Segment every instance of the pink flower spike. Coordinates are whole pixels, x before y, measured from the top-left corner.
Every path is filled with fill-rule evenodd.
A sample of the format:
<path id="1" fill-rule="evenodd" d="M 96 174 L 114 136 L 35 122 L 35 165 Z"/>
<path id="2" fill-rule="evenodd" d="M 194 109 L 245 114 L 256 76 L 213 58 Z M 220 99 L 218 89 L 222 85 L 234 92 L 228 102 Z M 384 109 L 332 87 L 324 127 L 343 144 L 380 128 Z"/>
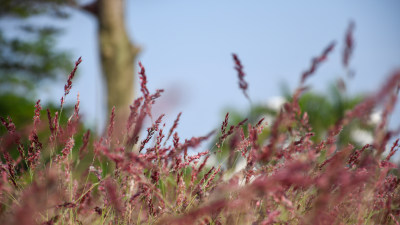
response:
<path id="1" fill-rule="evenodd" d="M 301 84 L 303 84 L 307 78 L 313 74 L 321 63 L 326 60 L 329 53 L 332 52 L 336 44 L 337 43 L 333 42 L 327 47 L 326 47 L 321 55 L 313 59 L 311 65 L 309 69 L 304 72 L 303 73 L 301 79 Z"/>
<path id="2" fill-rule="evenodd" d="M 232 54 L 235 65 L 234 69 L 238 72 L 239 84 L 240 89 L 242 89 L 243 93 L 248 100 L 250 101 L 250 99 L 247 93 L 248 85 L 248 84 L 244 79 L 245 74 L 243 70 L 243 65 L 242 65 L 240 60 L 236 54 L 234 53 Z"/>
<path id="3" fill-rule="evenodd" d="M 110 117 L 109 125 L 107 131 L 107 136 L 106 143 L 109 144 L 110 144 L 112 138 L 115 122 L 115 105 L 112 109 Z"/>
<path id="4" fill-rule="evenodd" d="M 181 111 L 177 116 L 177 117 L 174 122 L 173 125 L 169 131 L 167 138 L 164 143 L 166 143 L 167 139 L 168 141 L 174 131 L 178 125 L 179 119 L 180 121 L 180 115 L 181 117 L 182 113 Z"/>
<path id="5" fill-rule="evenodd" d="M 72 80 L 74 77 L 78 66 L 82 61 L 80 56 L 76 62 L 75 61 L 75 66 L 73 70 L 71 72 L 68 78 L 67 83 L 66 85 L 65 83 L 64 90 L 64 96 L 68 95 L 72 87 Z M 62 103 L 63 105 L 63 100 Z"/>
<path id="6" fill-rule="evenodd" d="M 145 71 L 145 69 L 141 62 L 137 63 L 139 64 L 140 69 L 139 73 L 141 82 L 141 91 L 143 94 L 145 99 L 147 99 L 149 95 L 149 89 L 148 91 L 146 84 L 147 86 L 147 77 Z"/>
<path id="7" fill-rule="evenodd" d="M 345 48 L 343 54 L 343 63 L 344 67 L 348 67 L 350 57 L 352 54 L 354 47 L 353 33 L 354 31 L 355 26 L 354 22 L 350 22 L 350 23 L 345 36 Z"/>

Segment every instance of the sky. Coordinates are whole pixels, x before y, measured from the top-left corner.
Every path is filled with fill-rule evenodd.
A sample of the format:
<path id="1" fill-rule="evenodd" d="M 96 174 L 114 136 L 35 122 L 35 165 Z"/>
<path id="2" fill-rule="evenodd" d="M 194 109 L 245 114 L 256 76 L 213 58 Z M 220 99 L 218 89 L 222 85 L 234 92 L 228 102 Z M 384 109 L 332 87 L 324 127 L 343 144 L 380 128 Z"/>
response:
<path id="1" fill-rule="evenodd" d="M 328 86 L 341 77 L 345 77 L 346 72 L 342 65 L 342 55 L 344 47 L 344 36 L 350 21 L 355 21 L 355 49 L 349 65 L 355 72 L 355 78 L 347 80 L 347 86 L 350 94 L 376 91 L 391 72 L 400 67 L 400 1 L 392 0 L 316 1 L 258 1 L 226 0 L 180 1 L 176 0 L 162 1 L 150 0 L 142 1 L 126 0 L 126 26 L 132 41 L 143 49 L 138 59 L 146 66 L 148 85 L 150 91 L 161 88 L 165 89 L 165 93 L 158 108 L 166 113 L 168 127 L 179 112 L 183 112 L 178 129 L 182 139 L 206 134 L 211 130 L 219 127 L 228 108 L 246 113 L 250 105 L 238 86 L 238 80 L 231 54 L 236 52 L 244 65 L 245 79 L 249 85 L 248 93 L 253 103 L 265 104 L 271 99 L 282 94 L 282 85 L 286 83 L 292 90 L 298 85 L 301 73 L 309 67 L 312 58 L 320 54 L 329 43 L 336 40 L 337 46 L 328 59 L 307 82 L 315 92 L 327 93 Z M 87 124 L 101 131 L 106 121 L 104 98 L 105 91 L 99 62 L 96 19 L 85 13 L 72 11 L 71 18 L 66 21 L 39 20 L 39 22 L 57 24 L 65 29 L 63 34 L 58 38 L 58 48 L 70 51 L 75 59 L 82 55 L 83 62 L 79 67 L 79 76 L 75 79 L 73 88 L 67 100 L 73 104 L 79 91 L 81 102 L 81 110 Z M 41 97 L 58 101 L 63 92 L 63 84 L 48 87 Z M 399 126 L 400 120 L 393 115 L 392 120 Z M 394 115 L 399 115 L 399 106 Z"/>

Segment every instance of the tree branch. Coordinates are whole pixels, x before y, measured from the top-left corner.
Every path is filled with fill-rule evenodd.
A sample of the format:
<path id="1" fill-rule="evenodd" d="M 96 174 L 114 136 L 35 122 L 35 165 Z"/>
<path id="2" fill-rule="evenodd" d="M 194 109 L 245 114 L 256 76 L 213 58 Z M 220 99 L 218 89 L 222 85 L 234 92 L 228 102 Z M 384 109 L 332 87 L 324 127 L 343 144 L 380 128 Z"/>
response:
<path id="1" fill-rule="evenodd" d="M 79 6 L 79 8 L 97 17 L 98 17 L 99 13 L 98 8 L 98 1 L 96 0 L 90 3 L 85 5 Z"/>

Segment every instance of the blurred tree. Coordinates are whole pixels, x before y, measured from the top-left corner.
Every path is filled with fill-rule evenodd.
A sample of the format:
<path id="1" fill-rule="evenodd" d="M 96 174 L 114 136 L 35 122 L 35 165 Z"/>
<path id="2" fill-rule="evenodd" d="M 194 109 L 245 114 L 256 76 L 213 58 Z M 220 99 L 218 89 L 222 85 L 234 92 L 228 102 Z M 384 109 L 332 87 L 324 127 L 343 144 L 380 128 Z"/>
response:
<path id="1" fill-rule="evenodd" d="M 134 45 L 129 38 L 125 26 L 125 20 L 124 11 L 125 0 L 97 0 L 89 4 L 81 7 L 83 9 L 89 12 L 97 18 L 98 24 L 98 34 L 100 46 L 101 63 L 107 87 L 107 93 L 108 97 L 107 102 L 109 112 L 114 105 L 117 110 L 117 116 L 123 121 L 127 118 L 129 111 L 129 105 L 132 103 L 134 91 L 133 87 L 134 77 L 134 65 L 136 57 L 139 52 L 139 48 Z"/>
<path id="2" fill-rule="evenodd" d="M 56 79 L 62 74 L 67 74 L 72 67 L 69 55 L 64 51 L 55 50 L 54 46 L 55 42 L 55 36 L 61 31 L 53 27 L 42 27 L 30 24 L 28 25 L 26 19 L 32 16 L 46 13 L 59 18 L 66 18 L 67 14 L 59 10 L 61 5 L 65 5 L 64 1 L 54 0 L 29 1 L 17 0 L 0 0 L 0 20 L 5 21 L 13 20 L 19 29 L 12 30 L 16 28 L 6 24 L 0 27 L 0 85 L 2 93 L 6 92 L 21 93 L 24 95 L 33 95 L 29 91 L 33 91 L 35 86 L 42 81 L 48 79 Z M 15 35 L 8 35 L 13 32 Z M 37 2 L 41 3 L 39 6 Z"/>
<path id="3" fill-rule="evenodd" d="M 0 116 L 5 117 L 10 115 L 17 126 L 22 127 L 31 124 L 34 107 L 34 102 L 35 92 L 43 82 L 56 80 L 59 78 L 67 76 L 72 68 L 72 64 L 68 53 L 54 48 L 56 36 L 60 33 L 60 30 L 53 27 L 42 27 L 27 23 L 27 18 L 45 13 L 58 18 L 66 18 L 67 14 L 59 10 L 59 6 L 65 5 L 64 1 L 40 1 L 40 5 L 37 4 L 38 1 L 0 0 L 0 20 L 9 22 L 12 21 L 12 25 L 8 23 L 3 23 L 0 29 Z M 53 111 L 57 107 L 50 105 L 46 105 Z"/>
<path id="4" fill-rule="evenodd" d="M 29 145 L 28 137 L 32 124 L 32 118 L 34 114 L 35 98 L 36 91 L 41 88 L 43 83 L 60 79 L 64 82 L 72 69 L 72 64 L 69 53 L 55 48 L 56 38 L 62 31 L 53 26 L 45 27 L 34 24 L 29 24 L 29 20 L 32 16 L 47 15 L 53 18 L 58 18 L 63 19 L 68 17 L 68 14 L 62 10 L 63 6 L 67 6 L 67 2 L 58 0 L 0 0 L 0 19 L 9 23 L 3 23 L 0 27 L 0 117 L 6 118 L 10 116 L 13 122 L 21 132 L 21 141 L 25 146 Z M 49 133 L 46 128 L 47 114 L 42 112 L 41 119 L 42 123 L 38 130 L 41 142 L 44 143 L 48 141 Z M 74 108 L 70 106 L 64 106 L 63 112 L 59 119 L 61 123 L 65 123 L 70 115 Z M 59 109 L 59 103 L 54 104 L 50 103 L 42 106 L 45 109 L 49 109 L 52 114 Z M 7 132 L 2 124 L 0 127 L 0 135 L 3 136 Z M 77 144 L 79 145 L 81 141 L 82 131 L 77 134 Z M 9 151 L 14 158 L 18 155 L 18 151 Z"/>
<path id="5" fill-rule="evenodd" d="M 56 36 L 61 32 L 52 23 L 47 27 L 30 24 L 28 19 L 34 16 L 42 16 L 65 19 L 69 17 L 68 9 L 74 9 L 91 13 L 97 18 L 99 27 L 100 51 L 103 69 L 107 84 L 108 98 L 108 109 L 115 105 L 118 110 L 116 118 L 121 121 L 127 117 L 133 97 L 134 61 L 139 51 L 129 40 L 124 24 L 124 0 L 99 0 L 87 5 L 81 5 L 78 1 L 72 0 L 0 0 L 0 19 L 3 23 L 0 27 L 0 117 L 10 116 L 17 127 L 22 130 L 22 142 L 25 146 L 29 144 L 28 137 L 34 109 L 34 103 L 33 98 L 40 84 L 68 75 L 72 68 L 69 53 L 55 49 Z M 60 119 L 60 123 L 65 123 L 73 107 L 65 107 Z M 41 140 L 44 144 L 48 135 L 41 135 L 49 131 L 39 129 Z M 76 146 L 80 146 L 82 133 L 80 131 L 76 136 Z M 42 107 L 48 108 L 54 113 L 59 107 L 49 104 Z M 0 137 L 6 133 L 6 129 L 0 125 Z M 10 151 L 11 154 L 15 159 L 18 155 L 17 151 Z M 42 113 L 42 122 L 47 120 L 45 113 Z M 46 127 L 46 123 L 42 123 L 41 129 Z M 15 25 L 20 25 L 18 30 Z"/>
<path id="6" fill-rule="evenodd" d="M 68 53 L 61 51 L 54 50 L 55 39 L 54 38 L 58 31 L 50 28 L 31 28 L 24 27 L 17 32 L 21 32 L 23 37 L 30 36 L 32 38 L 6 38 L 0 29 L 0 83 L 1 93 L 8 92 L 18 93 L 25 96 L 32 96 L 38 84 L 45 80 L 54 80 L 61 77 L 65 77 L 71 69 L 71 62 Z"/>
<path id="7" fill-rule="evenodd" d="M 67 1 L 59 0 L 0 0 L 0 18 L 8 17 L 27 18 L 34 15 L 42 14 L 65 18 L 69 15 L 65 9 L 68 7 L 91 13 L 98 20 L 98 32 L 101 63 L 107 87 L 107 107 L 109 112 L 114 105 L 117 110 L 117 119 L 122 121 L 127 118 L 129 111 L 129 105 L 132 103 L 134 91 L 134 63 L 139 50 L 130 40 L 125 27 L 124 18 L 125 0 L 97 0 L 91 3 L 83 5 L 77 0 L 71 0 Z M 26 89 L 30 89 L 43 79 L 54 78 L 57 71 L 67 69 L 69 64 L 64 64 L 68 58 L 65 54 L 55 51 L 52 46 L 54 43 L 54 35 L 59 31 L 53 28 L 31 28 L 23 27 L 26 32 L 36 33 L 38 37 L 36 41 L 20 39 L 8 39 L 0 32 L 0 48 L 2 49 L 0 63 L 2 77 L 1 82 L 2 89 L 16 90 L 14 85 L 22 86 Z"/>

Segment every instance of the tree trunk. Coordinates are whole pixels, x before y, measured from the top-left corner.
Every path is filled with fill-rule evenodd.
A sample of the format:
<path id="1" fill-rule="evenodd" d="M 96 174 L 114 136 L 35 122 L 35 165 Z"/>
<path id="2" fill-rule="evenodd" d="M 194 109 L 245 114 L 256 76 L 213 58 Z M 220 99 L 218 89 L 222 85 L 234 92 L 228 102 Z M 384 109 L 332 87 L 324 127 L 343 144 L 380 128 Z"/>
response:
<path id="1" fill-rule="evenodd" d="M 134 93 L 134 67 L 135 59 L 138 53 L 138 48 L 133 45 L 128 36 L 125 26 L 124 9 L 125 11 L 125 0 L 97 0 L 97 13 L 99 28 L 99 39 L 102 68 L 106 83 L 107 91 L 107 103 L 108 113 L 111 112 L 112 107 L 116 106 L 116 116 L 117 122 L 125 122 L 129 113 L 129 105 L 132 104 Z"/>

